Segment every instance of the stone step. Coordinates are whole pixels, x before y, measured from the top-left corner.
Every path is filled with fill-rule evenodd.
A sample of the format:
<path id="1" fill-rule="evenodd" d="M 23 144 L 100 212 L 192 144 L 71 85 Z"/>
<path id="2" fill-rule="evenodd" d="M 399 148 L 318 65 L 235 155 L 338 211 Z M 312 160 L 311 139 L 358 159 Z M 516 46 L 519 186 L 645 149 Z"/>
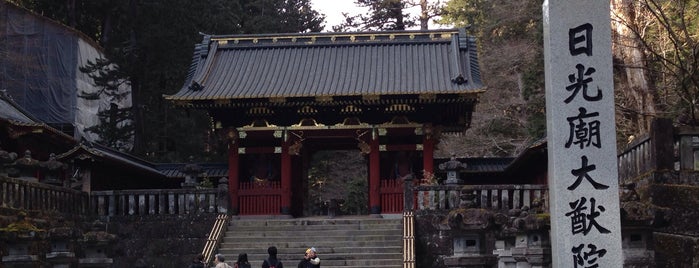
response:
<path id="1" fill-rule="evenodd" d="M 391 245 L 379 246 L 351 246 L 342 244 L 344 245 L 337 245 L 337 244 L 325 246 L 312 246 L 325 255 L 329 254 L 333 254 L 342 256 L 351 253 L 361 253 L 366 254 L 385 253 L 402 254 L 402 246 L 396 246 L 396 242 Z M 277 245 L 279 254 L 299 255 L 301 253 L 305 252 L 310 242 L 306 242 L 302 243 L 296 243 L 299 245 L 285 247 L 287 243 L 284 243 Z M 227 244 L 220 250 L 235 251 L 249 253 L 262 253 L 266 254 L 266 248 L 270 246 L 266 244 L 261 246 L 246 247 Z"/>
<path id="2" fill-rule="evenodd" d="M 322 267 L 330 267 L 347 268 L 360 267 L 395 268 L 402 267 L 402 219 L 348 218 L 304 218 L 300 219 L 234 219 L 230 223 L 218 251 L 226 256 L 229 262 L 233 262 L 239 253 L 246 252 L 253 267 L 260 267 L 262 262 L 267 256 L 267 248 L 272 245 L 277 247 L 279 259 L 288 267 L 295 267 L 302 258 L 305 250 L 309 247 L 315 247 L 318 251 Z"/>
<path id="3" fill-rule="evenodd" d="M 355 267 L 402 267 L 402 261 L 400 258 L 394 259 L 379 259 L 368 257 L 364 259 L 355 259 L 333 260 L 327 260 L 320 256 L 321 260 L 321 267 L 340 267 L 344 268 Z M 296 267 L 301 260 L 300 256 L 295 258 L 291 257 L 289 258 L 281 258 L 280 260 L 284 265 L 286 267 Z M 258 258 L 255 256 L 248 256 L 252 267 L 261 267 L 263 261 L 262 257 Z M 237 256 L 236 257 L 226 258 L 226 262 L 232 265 L 232 264 Z"/>
<path id="4" fill-rule="evenodd" d="M 356 230 L 339 229 L 333 230 L 321 230 L 317 231 L 311 230 L 269 230 L 265 229 L 263 233 L 258 230 L 240 230 L 236 229 L 232 230 L 229 229 L 226 233 L 226 237 L 245 238 L 249 238 L 254 239 L 268 237 L 302 237 L 311 236 L 320 238 L 325 237 L 335 237 L 339 236 L 348 237 L 359 235 L 374 236 L 402 236 L 402 230 L 395 229 L 378 229 Z"/>

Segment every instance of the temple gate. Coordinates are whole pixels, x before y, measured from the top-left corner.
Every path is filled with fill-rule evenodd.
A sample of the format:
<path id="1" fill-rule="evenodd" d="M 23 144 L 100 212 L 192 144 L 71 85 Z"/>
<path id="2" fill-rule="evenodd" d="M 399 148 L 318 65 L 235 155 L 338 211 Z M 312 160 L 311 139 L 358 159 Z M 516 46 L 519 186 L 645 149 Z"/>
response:
<path id="1" fill-rule="evenodd" d="M 164 97 L 176 105 L 207 110 L 212 118 L 212 127 L 228 138 L 229 191 L 233 213 L 243 215 L 276 215 L 294 217 L 302 216 L 304 200 L 308 199 L 308 167 L 311 155 L 319 150 L 355 150 L 366 158 L 368 165 L 366 173 L 369 214 L 402 213 L 402 180 L 408 176 L 419 180 L 434 173 L 433 154 L 441 133 L 464 131 L 469 125 L 472 111 L 482 88 L 474 41 L 461 30 L 441 30 L 437 31 L 420 31 L 206 36 L 195 49 L 193 63 L 186 83 L 178 93 Z"/>

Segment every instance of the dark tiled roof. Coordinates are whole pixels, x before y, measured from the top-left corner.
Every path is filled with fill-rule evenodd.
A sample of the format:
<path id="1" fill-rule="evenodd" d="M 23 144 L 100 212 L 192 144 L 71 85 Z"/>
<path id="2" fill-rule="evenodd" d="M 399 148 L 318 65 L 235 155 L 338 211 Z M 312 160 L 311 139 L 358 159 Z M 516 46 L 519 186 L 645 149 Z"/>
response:
<path id="1" fill-rule="evenodd" d="M 217 178 L 222 177 L 228 177 L 228 165 L 225 163 L 201 163 L 203 164 L 198 164 L 202 169 L 200 176 L 201 177 L 205 176 Z M 180 171 L 187 163 L 169 163 L 167 164 L 156 164 L 156 168 L 162 173 L 169 178 L 184 178 L 185 174 Z"/>
<path id="2" fill-rule="evenodd" d="M 462 172 L 477 173 L 493 173 L 502 172 L 513 162 L 514 158 L 508 157 L 503 158 L 461 158 L 456 160 L 467 164 L 466 169 Z M 436 171 L 443 172 L 438 168 L 439 164 L 444 163 L 451 159 L 445 158 L 437 158 L 439 159 L 434 159 Z"/>
<path id="3" fill-rule="evenodd" d="M 6 92 L 2 91 L 0 93 L 0 120 L 5 121 L 16 126 L 42 129 L 57 136 L 70 143 L 75 143 L 76 141 L 70 136 L 54 128 L 39 120 L 30 113 L 25 110 L 8 96 Z"/>
<path id="4" fill-rule="evenodd" d="M 58 159 L 63 161 L 73 159 L 75 158 L 82 159 L 96 158 L 104 160 L 108 162 L 119 163 L 136 169 L 151 175 L 158 177 L 164 176 L 165 175 L 155 168 L 153 163 L 147 161 L 132 155 L 95 143 L 83 143 L 76 146 L 72 149 L 55 157 Z"/>
<path id="5" fill-rule="evenodd" d="M 311 97 L 366 96 L 384 96 L 404 94 L 464 94 L 480 92 L 482 86 L 474 39 L 456 30 L 435 31 L 376 32 L 360 33 L 330 33 L 271 35 L 207 36 L 201 44 L 197 45 L 187 81 L 180 91 L 165 98 L 177 101 L 218 100 Z"/>

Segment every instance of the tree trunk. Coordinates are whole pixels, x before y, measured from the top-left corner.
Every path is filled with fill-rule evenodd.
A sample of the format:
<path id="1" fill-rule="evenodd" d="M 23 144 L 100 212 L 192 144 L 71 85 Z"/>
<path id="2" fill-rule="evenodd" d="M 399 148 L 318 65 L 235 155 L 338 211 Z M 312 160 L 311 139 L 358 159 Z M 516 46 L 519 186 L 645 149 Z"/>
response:
<path id="1" fill-rule="evenodd" d="M 619 106 L 624 106 L 637 115 L 629 119 L 636 128 L 642 132 L 647 132 L 650 127 L 650 121 L 657 115 L 656 98 L 656 91 L 652 85 L 647 70 L 646 56 L 643 51 L 643 45 L 639 35 L 639 19 L 637 15 L 641 8 L 633 2 L 635 0 L 611 0 L 612 20 L 612 46 L 614 56 L 621 65 L 616 67 L 624 70 L 620 75 L 623 80 L 617 86 L 617 94 L 624 100 Z"/>

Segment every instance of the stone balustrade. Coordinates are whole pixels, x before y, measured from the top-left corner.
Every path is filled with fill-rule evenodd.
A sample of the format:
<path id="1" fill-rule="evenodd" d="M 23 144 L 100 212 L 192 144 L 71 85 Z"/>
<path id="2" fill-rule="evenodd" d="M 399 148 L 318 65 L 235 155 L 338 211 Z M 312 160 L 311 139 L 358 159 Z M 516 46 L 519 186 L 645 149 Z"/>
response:
<path id="1" fill-rule="evenodd" d="M 423 185 L 415 187 L 417 206 L 418 210 L 444 210 L 455 209 L 461 207 L 476 208 L 480 208 L 492 210 L 499 210 L 520 209 L 525 206 L 529 208 L 537 207 L 542 211 L 548 211 L 548 189 L 546 185 Z"/>
<path id="2" fill-rule="evenodd" d="M 84 215 L 87 213 L 89 206 L 87 193 L 71 189 L 45 184 L 28 181 L 20 179 L 10 178 L 4 176 L 0 176 L 0 206 L 8 208 L 41 211 L 54 211 L 60 213 L 79 215 Z"/>
<path id="3" fill-rule="evenodd" d="M 183 214 L 200 213 L 226 213 L 228 206 L 227 192 L 222 189 L 164 189 L 142 190 L 95 191 L 93 191 L 90 196 L 91 200 L 92 212 L 99 216 L 118 216 L 141 215 Z"/>

